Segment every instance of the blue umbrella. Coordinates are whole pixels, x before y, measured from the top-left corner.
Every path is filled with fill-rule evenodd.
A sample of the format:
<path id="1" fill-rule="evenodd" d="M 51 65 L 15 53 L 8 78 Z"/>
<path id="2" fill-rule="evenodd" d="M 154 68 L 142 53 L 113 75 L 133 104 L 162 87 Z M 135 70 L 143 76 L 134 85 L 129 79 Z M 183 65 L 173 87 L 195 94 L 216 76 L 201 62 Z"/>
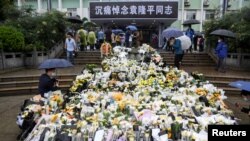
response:
<path id="1" fill-rule="evenodd" d="M 39 67 L 39 69 L 43 69 L 58 68 L 63 68 L 72 67 L 73 65 L 68 61 L 64 59 L 48 59 L 44 61 Z"/>
<path id="2" fill-rule="evenodd" d="M 172 37 L 179 38 L 177 37 L 183 36 L 183 32 L 177 28 L 170 27 L 168 28 L 164 30 L 163 29 L 162 36 L 167 38 L 168 38 L 168 39 Z"/>
<path id="3" fill-rule="evenodd" d="M 230 86 L 238 88 L 242 90 L 245 90 L 250 92 L 250 82 L 248 81 L 237 81 L 229 83 Z"/>
<path id="4" fill-rule="evenodd" d="M 133 25 L 130 25 L 126 27 L 126 29 L 130 29 L 132 31 L 137 31 L 138 30 L 137 27 Z"/>
<path id="5" fill-rule="evenodd" d="M 112 32 L 116 34 L 122 33 L 124 31 L 121 29 L 113 29 Z"/>

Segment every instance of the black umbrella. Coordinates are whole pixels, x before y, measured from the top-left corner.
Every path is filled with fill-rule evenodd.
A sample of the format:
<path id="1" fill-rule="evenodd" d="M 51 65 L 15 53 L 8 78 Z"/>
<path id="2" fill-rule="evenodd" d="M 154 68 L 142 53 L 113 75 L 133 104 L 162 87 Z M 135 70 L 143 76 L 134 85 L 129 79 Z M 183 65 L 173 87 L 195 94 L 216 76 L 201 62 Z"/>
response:
<path id="1" fill-rule="evenodd" d="M 183 25 L 187 25 L 196 24 L 200 24 L 200 21 L 193 19 L 189 20 L 187 20 L 183 22 Z"/>
<path id="2" fill-rule="evenodd" d="M 232 38 L 236 38 L 235 34 L 231 31 L 223 29 L 220 29 L 216 30 L 210 33 L 212 35 L 222 36 Z"/>
<path id="3" fill-rule="evenodd" d="M 83 22 L 80 18 L 76 17 L 67 17 L 67 20 L 72 23 L 77 23 L 82 24 Z"/>
<path id="4" fill-rule="evenodd" d="M 39 69 L 44 69 L 59 68 L 63 68 L 72 67 L 73 65 L 68 61 L 64 59 L 48 59 L 44 61 L 39 67 Z"/>
<path id="5" fill-rule="evenodd" d="M 88 21 L 86 22 L 84 22 L 83 25 L 85 28 L 92 28 L 97 27 L 96 23 Z"/>
<path id="6" fill-rule="evenodd" d="M 205 33 L 198 31 L 197 31 L 196 30 L 195 35 L 199 36 L 203 36 L 201 35 Z"/>

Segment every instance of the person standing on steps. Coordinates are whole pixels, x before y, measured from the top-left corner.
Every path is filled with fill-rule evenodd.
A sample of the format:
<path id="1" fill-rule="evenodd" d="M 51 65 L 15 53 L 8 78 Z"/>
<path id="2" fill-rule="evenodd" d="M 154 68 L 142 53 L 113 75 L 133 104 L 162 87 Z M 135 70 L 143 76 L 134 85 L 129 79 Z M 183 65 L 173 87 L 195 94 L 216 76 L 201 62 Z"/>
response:
<path id="1" fill-rule="evenodd" d="M 111 39 L 112 31 L 110 27 L 108 27 L 108 28 L 105 32 L 105 41 L 111 44 L 112 42 L 112 37 Z"/>
<path id="2" fill-rule="evenodd" d="M 95 49 L 96 37 L 95 32 L 91 30 L 88 35 L 88 42 L 90 46 L 90 50 L 94 50 Z"/>
<path id="3" fill-rule="evenodd" d="M 44 94 L 50 92 L 50 91 L 54 91 L 58 89 L 59 83 L 59 82 L 56 78 L 55 80 L 56 73 L 54 72 L 56 72 L 54 68 L 50 68 L 52 69 L 46 69 L 44 74 L 41 75 L 39 79 L 39 84 L 38 88 L 39 92 L 42 97 L 46 97 L 45 96 Z"/>
<path id="4" fill-rule="evenodd" d="M 76 44 L 74 38 L 73 40 L 73 35 L 71 33 L 67 33 L 67 37 L 65 41 L 65 45 L 64 49 L 65 48 L 67 52 L 67 60 L 73 64 L 74 64 L 74 54 L 77 50 Z"/>
<path id="5" fill-rule="evenodd" d="M 131 30 L 128 28 L 125 34 L 125 42 L 126 46 L 125 44 L 126 47 L 130 47 L 130 40 L 131 34 Z"/>
<path id="6" fill-rule="evenodd" d="M 218 57 L 218 63 L 216 69 L 216 70 L 220 72 L 225 73 L 225 66 L 224 64 L 226 56 L 227 58 L 228 49 L 228 45 L 225 43 L 224 38 L 225 37 L 219 37 L 218 40 L 217 46 L 215 50 Z"/>
<path id="7" fill-rule="evenodd" d="M 87 36 L 87 31 L 83 29 L 83 27 L 82 25 L 79 31 L 78 29 L 77 36 L 78 41 L 79 39 L 80 45 L 80 50 L 82 51 L 86 50 L 87 46 L 87 38 L 88 34 Z"/>
<path id="8" fill-rule="evenodd" d="M 116 45 L 116 41 L 115 37 L 116 39 L 116 34 L 112 32 L 111 36 L 112 44 L 111 43 L 112 47 L 115 47 Z"/>
<path id="9" fill-rule="evenodd" d="M 188 29 L 186 30 L 185 35 L 189 37 L 191 41 L 191 45 L 189 49 L 190 53 L 192 53 L 192 47 L 193 41 L 193 37 L 195 33 L 191 26 L 191 25 L 192 24 L 188 25 Z M 188 50 L 187 51 L 188 53 Z"/>
<path id="10" fill-rule="evenodd" d="M 179 69 L 180 69 L 180 65 L 182 61 L 183 57 L 183 51 L 181 45 L 181 41 L 178 39 L 174 39 L 176 38 L 172 37 L 168 40 L 170 40 L 169 43 L 170 41 L 170 46 L 172 46 L 174 50 L 175 54 L 174 62 L 174 66 L 178 68 Z"/>
<path id="11" fill-rule="evenodd" d="M 103 29 L 100 29 L 97 35 L 98 43 L 98 49 L 99 49 L 104 41 L 104 36 L 105 36 L 103 31 L 101 30 Z"/>
<path id="12" fill-rule="evenodd" d="M 203 52 L 204 48 L 204 39 L 202 35 L 198 37 L 197 44 L 199 47 L 199 52 Z"/>

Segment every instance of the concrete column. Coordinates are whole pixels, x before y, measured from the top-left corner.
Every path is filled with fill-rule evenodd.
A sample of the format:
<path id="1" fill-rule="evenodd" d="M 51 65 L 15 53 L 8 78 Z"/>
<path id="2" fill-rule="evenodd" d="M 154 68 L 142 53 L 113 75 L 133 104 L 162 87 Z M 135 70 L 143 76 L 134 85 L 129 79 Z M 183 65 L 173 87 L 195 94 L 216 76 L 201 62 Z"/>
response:
<path id="1" fill-rule="evenodd" d="M 220 0 L 220 17 L 224 16 L 223 15 L 223 5 L 224 7 L 223 3 L 224 5 L 224 0 Z"/>
<path id="2" fill-rule="evenodd" d="M 161 47 L 162 45 L 161 40 L 162 36 L 161 38 L 162 31 L 162 27 L 161 22 L 158 27 L 158 47 Z"/>
<path id="3" fill-rule="evenodd" d="M 20 0 L 16 1 L 19 3 L 17 3 L 19 8 L 20 7 L 22 6 L 22 1 Z"/>
<path id="4" fill-rule="evenodd" d="M 239 8 L 241 11 L 243 0 L 240 0 L 239 4 Z"/>
<path id="5" fill-rule="evenodd" d="M 200 23 L 200 33 L 202 31 L 203 21 L 204 10 L 203 6 L 204 4 L 204 0 L 201 0 L 201 10 Z"/>
<path id="6" fill-rule="evenodd" d="M 40 12 L 42 8 L 41 0 L 37 0 L 38 6 L 38 7 L 37 11 Z"/>
<path id="7" fill-rule="evenodd" d="M 181 18 L 181 31 L 183 31 L 183 27 L 184 17 L 184 0 L 182 0 L 182 4 L 180 5 L 182 5 Z"/>
<path id="8" fill-rule="evenodd" d="M 62 11 L 62 0 L 58 0 L 58 10 L 61 11 Z"/>
<path id="9" fill-rule="evenodd" d="M 52 9 L 52 0 L 47 0 L 47 10 L 50 12 Z"/>
<path id="10" fill-rule="evenodd" d="M 78 0 L 80 1 L 80 15 L 79 15 L 82 19 L 83 17 L 83 1 L 82 0 Z"/>

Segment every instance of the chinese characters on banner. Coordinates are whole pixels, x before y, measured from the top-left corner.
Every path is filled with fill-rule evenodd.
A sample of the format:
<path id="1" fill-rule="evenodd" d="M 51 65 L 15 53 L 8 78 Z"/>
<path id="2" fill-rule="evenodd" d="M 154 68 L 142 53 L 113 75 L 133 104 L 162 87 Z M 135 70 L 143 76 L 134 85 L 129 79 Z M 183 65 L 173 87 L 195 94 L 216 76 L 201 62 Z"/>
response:
<path id="1" fill-rule="evenodd" d="M 178 3 L 177 1 L 167 2 L 169 1 L 153 2 L 149 2 L 146 1 L 142 2 L 91 2 L 90 5 L 90 18 L 177 18 L 178 12 Z"/>

